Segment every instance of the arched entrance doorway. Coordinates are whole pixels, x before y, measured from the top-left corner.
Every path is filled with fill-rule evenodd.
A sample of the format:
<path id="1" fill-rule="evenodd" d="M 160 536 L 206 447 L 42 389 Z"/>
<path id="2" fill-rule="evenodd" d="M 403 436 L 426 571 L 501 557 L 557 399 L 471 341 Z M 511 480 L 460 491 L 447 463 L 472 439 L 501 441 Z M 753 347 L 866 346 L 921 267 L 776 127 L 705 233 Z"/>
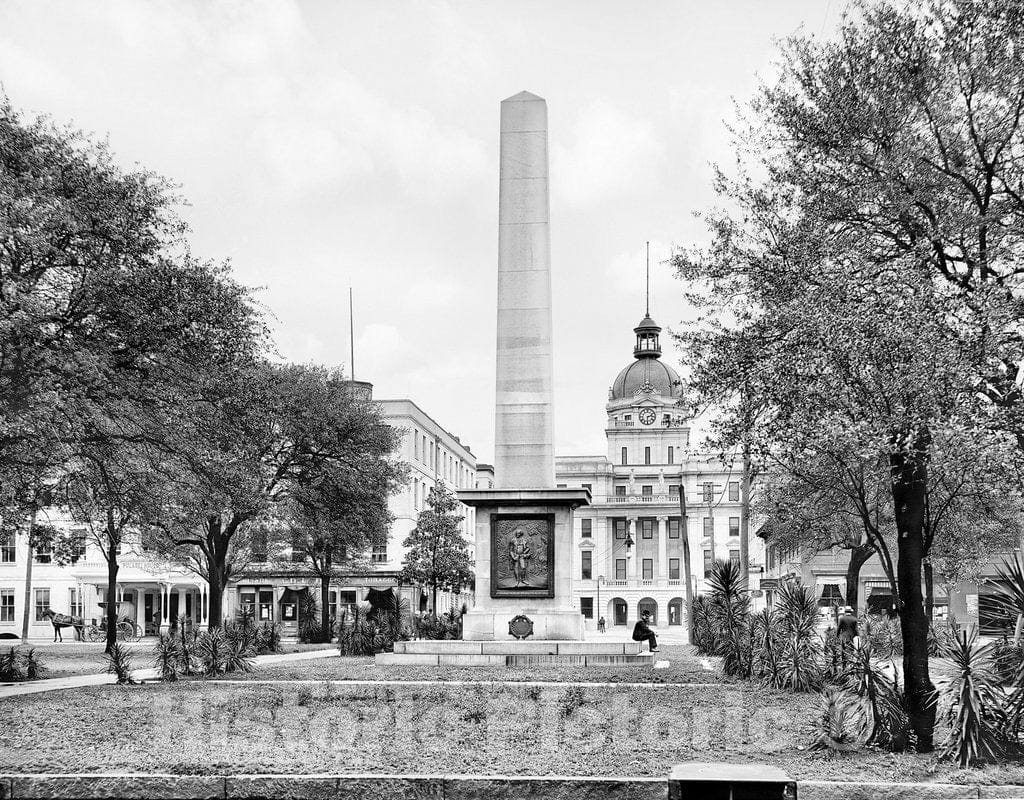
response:
<path id="1" fill-rule="evenodd" d="M 668 605 L 668 623 L 670 626 L 675 625 L 682 625 L 682 616 L 683 602 L 682 598 L 677 597 L 671 599 Z"/>
<path id="2" fill-rule="evenodd" d="M 610 603 L 611 608 L 612 624 L 624 626 L 628 624 L 628 606 L 625 600 L 621 598 L 613 598 Z"/>
<path id="3" fill-rule="evenodd" d="M 643 614 L 646 612 L 651 614 L 650 624 L 654 625 L 658 625 L 658 606 L 656 601 L 652 598 L 647 597 L 640 600 L 638 604 L 638 616 Z"/>

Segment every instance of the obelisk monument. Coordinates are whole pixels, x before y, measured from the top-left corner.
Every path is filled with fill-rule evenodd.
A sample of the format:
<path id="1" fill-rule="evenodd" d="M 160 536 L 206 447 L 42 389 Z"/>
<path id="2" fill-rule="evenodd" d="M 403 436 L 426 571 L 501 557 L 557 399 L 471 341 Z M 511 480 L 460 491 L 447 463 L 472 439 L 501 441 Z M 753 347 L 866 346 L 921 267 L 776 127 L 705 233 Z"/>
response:
<path id="1" fill-rule="evenodd" d="M 501 102 L 500 118 L 499 203 L 499 246 L 498 250 L 495 463 L 495 481 L 499 488 L 551 488 L 554 484 L 554 466 L 552 408 L 553 370 L 550 258 L 547 105 L 543 99 L 525 91 Z"/>
<path id="2" fill-rule="evenodd" d="M 500 113 L 499 230 L 498 244 L 495 466 L 495 489 L 459 491 L 459 499 L 476 509 L 476 589 L 474 606 L 463 618 L 464 639 L 484 641 L 531 637 L 535 640 L 579 640 L 584 628 L 579 608 L 574 606 L 572 586 L 573 544 L 573 509 L 590 502 L 587 489 L 554 487 L 552 321 L 547 130 L 546 101 L 526 91 L 502 101 Z"/>

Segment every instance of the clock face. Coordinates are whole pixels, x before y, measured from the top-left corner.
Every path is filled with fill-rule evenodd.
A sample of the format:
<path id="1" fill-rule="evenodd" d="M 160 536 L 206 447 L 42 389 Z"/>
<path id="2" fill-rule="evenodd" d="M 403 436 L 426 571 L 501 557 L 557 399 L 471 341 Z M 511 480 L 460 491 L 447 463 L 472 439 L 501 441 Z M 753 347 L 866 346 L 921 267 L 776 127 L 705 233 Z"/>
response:
<path id="1" fill-rule="evenodd" d="M 655 411 L 649 408 L 645 408 L 640 411 L 638 416 L 641 423 L 645 425 L 650 425 L 655 421 L 656 417 Z"/>

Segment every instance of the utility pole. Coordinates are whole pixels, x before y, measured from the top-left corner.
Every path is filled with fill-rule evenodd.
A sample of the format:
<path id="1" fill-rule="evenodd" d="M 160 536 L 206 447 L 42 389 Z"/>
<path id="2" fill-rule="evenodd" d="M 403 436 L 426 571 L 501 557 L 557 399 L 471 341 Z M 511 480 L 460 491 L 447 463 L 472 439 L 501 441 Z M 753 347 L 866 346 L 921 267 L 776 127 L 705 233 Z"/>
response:
<path id="1" fill-rule="evenodd" d="M 691 556 L 688 534 L 688 523 L 685 478 L 685 468 L 681 466 L 680 473 L 679 499 L 680 503 L 681 525 L 681 533 L 683 552 L 686 612 L 688 637 L 689 643 L 693 642 L 693 588 Z"/>
<path id="2" fill-rule="evenodd" d="M 742 445 L 742 470 L 740 492 L 741 511 L 740 518 L 740 576 L 745 586 L 749 591 L 749 526 L 751 470 L 750 437 L 749 389 L 745 385 L 741 400 L 741 404 L 744 422 Z"/>

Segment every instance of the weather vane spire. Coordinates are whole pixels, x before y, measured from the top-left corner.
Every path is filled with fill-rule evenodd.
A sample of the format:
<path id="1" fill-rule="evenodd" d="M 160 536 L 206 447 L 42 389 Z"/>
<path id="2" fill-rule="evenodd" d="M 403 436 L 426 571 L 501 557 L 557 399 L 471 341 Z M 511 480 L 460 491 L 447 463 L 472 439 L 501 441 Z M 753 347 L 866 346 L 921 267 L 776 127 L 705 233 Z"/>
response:
<path id="1" fill-rule="evenodd" d="M 649 240 L 646 243 L 646 306 L 645 315 L 649 317 Z"/>

